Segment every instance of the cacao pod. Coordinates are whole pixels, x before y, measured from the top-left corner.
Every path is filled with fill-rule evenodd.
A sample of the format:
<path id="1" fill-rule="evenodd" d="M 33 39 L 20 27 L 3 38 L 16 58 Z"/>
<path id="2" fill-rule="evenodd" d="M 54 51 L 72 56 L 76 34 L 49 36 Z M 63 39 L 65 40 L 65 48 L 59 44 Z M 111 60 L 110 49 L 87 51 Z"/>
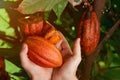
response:
<path id="1" fill-rule="evenodd" d="M 60 35 L 54 27 L 55 26 L 51 25 L 48 21 L 45 21 L 41 18 L 36 18 L 36 16 L 32 16 L 34 15 L 30 16 L 27 16 L 20 19 L 19 20 L 20 25 L 21 35 L 22 40 L 28 36 L 33 36 L 33 35 L 37 36 L 35 35 L 39 36 L 44 37 L 44 38 L 49 40 L 51 43 L 55 44 L 61 40 L 61 36 Z"/>
<path id="2" fill-rule="evenodd" d="M 57 33 L 59 32 L 53 27 L 55 26 L 52 26 L 47 20 L 46 23 L 43 25 L 45 25 L 42 31 L 44 32 L 45 31 L 46 31 L 44 37 L 44 38 L 48 40 L 52 43 L 55 44 L 61 40 L 62 40 L 62 38 L 60 34 L 61 33 Z M 44 35 L 42 33 L 40 34 Z"/>
<path id="3" fill-rule="evenodd" d="M 35 35 L 39 35 L 43 27 L 43 21 L 42 17 L 38 18 L 35 17 L 37 16 L 30 15 L 32 16 L 28 16 L 20 18 L 19 20 L 21 33 L 22 38 L 28 36 Z"/>
<path id="4" fill-rule="evenodd" d="M 95 11 L 90 8 L 86 10 L 82 15 L 79 23 L 78 26 L 77 36 L 80 37 L 81 41 L 81 49 L 83 53 L 87 56 L 91 54 L 95 49 L 99 41 L 100 35 L 100 23 L 98 18 L 95 12 Z"/>
<path id="5" fill-rule="evenodd" d="M 31 36 L 27 37 L 25 42 L 28 46 L 28 58 L 35 63 L 40 66 L 45 67 L 50 67 L 48 68 L 53 67 L 51 68 L 55 67 L 58 67 L 62 65 L 62 56 L 60 52 L 55 45 L 54 45 L 47 40 L 41 37 L 35 36 Z"/>

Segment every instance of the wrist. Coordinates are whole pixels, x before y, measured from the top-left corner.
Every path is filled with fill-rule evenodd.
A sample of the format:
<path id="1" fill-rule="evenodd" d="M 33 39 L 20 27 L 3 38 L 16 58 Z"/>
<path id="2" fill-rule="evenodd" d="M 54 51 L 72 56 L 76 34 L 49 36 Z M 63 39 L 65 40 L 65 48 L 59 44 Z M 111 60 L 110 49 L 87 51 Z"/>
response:
<path id="1" fill-rule="evenodd" d="M 69 75 L 63 76 L 67 79 L 64 80 L 78 80 L 77 76 L 75 74 L 69 73 Z"/>
<path id="2" fill-rule="evenodd" d="M 50 80 L 50 78 L 43 75 L 34 75 L 36 76 L 32 76 L 31 79 L 32 80 Z"/>
<path id="3" fill-rule="evenodd" d="M 55 77 L 57 78 L 53 79 L 54 80 L 77 80 L 79 79 L 75 76 L 71 75 L 62 75 L 64 76 Z"/>
<path id="4" fill-rule="evenodd" d="M 66 80 L 77 80 L 79 79 L 75 76 L 74 77 L 70 77 Z"/>
<path id="5" fill-rule="evenodd" d="M 48 80 L 40 77 L 39 77 L 32 77 L 32 79 L 30 80 Z M 38 76 L 39 76 L 39 75 L 38 74 Z"/>
<path id="6" fill-rule="evenodd" d="M 32 79 L 30 80 L 43 80 L 38 77 L 32 77 Z"/>

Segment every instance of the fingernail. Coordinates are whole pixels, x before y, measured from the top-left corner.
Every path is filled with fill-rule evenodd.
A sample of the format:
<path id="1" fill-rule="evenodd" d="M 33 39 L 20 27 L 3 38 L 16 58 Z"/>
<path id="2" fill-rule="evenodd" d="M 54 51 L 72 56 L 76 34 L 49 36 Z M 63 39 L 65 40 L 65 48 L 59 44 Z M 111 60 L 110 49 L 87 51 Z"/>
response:
<path id="1" fill-rule="evenodd" d="M 81 39 L 79 37 L 79 43 Z"/>
<path id="2" fill-rule="evenodd" d="M 23 43 L 22 48 L 23 49 L 27 48 L 26 47 L 26 43 Z"/>
<path id="3" fill-rule="evenodd" d="M 80 38 L 75 39 L 80 42 Z"/>

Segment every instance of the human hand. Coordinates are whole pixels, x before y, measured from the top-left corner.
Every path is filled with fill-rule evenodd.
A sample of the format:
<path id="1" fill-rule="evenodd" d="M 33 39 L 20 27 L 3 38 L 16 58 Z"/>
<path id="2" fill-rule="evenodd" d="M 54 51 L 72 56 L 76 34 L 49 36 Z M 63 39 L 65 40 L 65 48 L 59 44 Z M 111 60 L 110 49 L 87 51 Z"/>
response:
<path id="1" fill-rule="evenodd" d="M 64 62 L 62 66 L 58 68 L 54 69 L 53 73 L 52 80 L 77 80 L 76 75 L 77 68 L 79 64 L 81 61 L 81 50 L 80 43 L 80 39 L 78 39 L 80 38 L 76 39 L 75 44 L 74 42 L 73 52 L 72 56 L 67 58 Z"/>
<path id="2" fill-rule="evenodd" d="M 20 53 L 20 56 L 21 64 L 24 69 L 32 80 L 51 80 L 51 77 L 53 69 L 51 68 L 47 68 L 41 67 L 35 64 L 31 61 L 29 59 L 27 55 L 28 51 L 28 47 L 27 44 L 24 43 L 22 49 Z"/>
<path id="3" fill-rule="evenodd" d="M 20 53 L 20 58 L 22 67 L 23 67 L 32 80 L 51 80 L 49 79 L 56 80 L 77 80 L 76 76 L 75 76 L 77 68 L 81 60 L 80 44 L 79 42 L 81 41 L 78 39 L 76 40 L 74 45 L 73 54 L 72 53 L 72 52 L 67 42 L 67 41 L 61 33 L 59 34 L 61 34 L 63 39 L 60 43 L 56 44 L 56 45 L 59 49 L 61 52 L 64 59 L 64 62 L 62 66 L 58 68 L 54 69 L 54 73 L 52 68 L 44 68 L 37 65 L 30 61 L 27 55 L 28 51 L 28 47 L 27 44 L 24 44 L 22 49 Z"/>
<path id="4" fill-rule="evenodd" d="M 61 38 L 61 41 L 56 44 L 57 48 L 59 49 L 63 57 L 63 60 L 67 60 L 65 59 L 69 57 L 72 55 L 72 51 L 69 45 L 69 44 L 63 34 L 59 31 L 58 32 L 61 36 L 62 40 Z"/>

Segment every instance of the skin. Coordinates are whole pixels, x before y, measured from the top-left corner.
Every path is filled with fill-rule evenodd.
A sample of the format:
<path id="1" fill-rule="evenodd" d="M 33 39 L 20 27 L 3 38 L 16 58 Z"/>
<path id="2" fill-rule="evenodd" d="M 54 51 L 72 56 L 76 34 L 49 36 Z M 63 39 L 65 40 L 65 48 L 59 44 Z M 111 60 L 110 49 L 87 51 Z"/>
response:
<path id="1" fill-rule="evenodd" d="M 24 43 L 21 51 L 20 54 L 21 65 L 27 73 L 31 79 L 32 80 L 50 80 L 51 78 L 52 73 L 53 69 L 51 68 L 47 68 L 41 67 L 35 64 L 31 61 L 29 59 L 27 55 L 28 49 L 28 48 L 27 44 Z"/>
<path id="2" fill-rule="evenodd" d="M 55 45 L 59 48 L 59 49 L 61 52 L 63 57 L 63 61 L 64 61 L 62 66 L 58 68 L 45 68 L 37 65 L 30 61 L 27 55 L 28 49 L 28 48 L 27 44 L 24 43 L 21 51 L 20 54 L 21 65 L 27 73 L 31 79 L 32 80 L 78 80 L 76 76 L 76 72 L 77 68 L 81 61 L 81 51 L 80 42 L 80 38 L 77 38 L 74 43 L 73 50 L 72 52 L 66 40 L 61 33 L 59 34 L 61 34 L 63 39 L 62 40 L 62 41 Z"/>
<path id="3" fill-rule="evenodd" d="M 76 39 L 75 44 L 74 42 L 73 52 L 72 56 L 71 56 L 67 58 L 62 66 L 53 70 L 52 80 L 79 80 L 76 78 L 76 74 L 77 68 L 78 66 L 81 61 L 81 52 L 80 43 L 80 39 L 78 39 L 80 38 Z"/>

